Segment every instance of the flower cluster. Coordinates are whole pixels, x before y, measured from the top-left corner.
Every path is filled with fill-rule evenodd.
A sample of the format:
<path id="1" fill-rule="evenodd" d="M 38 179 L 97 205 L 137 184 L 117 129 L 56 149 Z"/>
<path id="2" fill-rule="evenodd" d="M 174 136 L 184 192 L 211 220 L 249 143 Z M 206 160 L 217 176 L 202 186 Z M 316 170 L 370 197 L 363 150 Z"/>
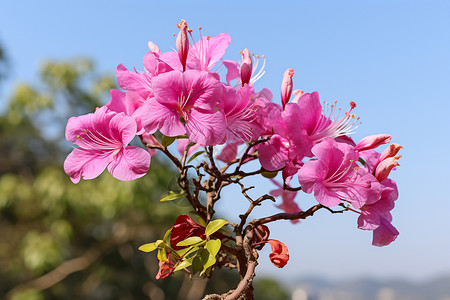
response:
<path id="1" fill-rule="evenodd" d="M 264 74 L 265 57 L 252 55 L 247 48 L 241 51 L 240 61 L 222 59 L 231 40 L 229 34 L 223 33 L 213 36 L 201 36 L 197 41 L 183 19 L 178 25 L 179 32 L 176 38 L 176 51 L 163 52 L 153 43 L 149 41 L 149 50 L 143 60 L 144 72 L 130 71 L 123 65 L 117 66 L 117 79 L 121 90 L 111 90 L 111 101 L 93 113 L 69 119 L 65 138 L 78 146 L 70 153 L 63 167 L 75 184 L 82 178 L 91 179 L 96 177 L 106 168 L 118 180 L 132 180 L 143 176 L 148 172 L 150 161 L 156 150 L 160 150 L 174 162 L 180 172 L 179 182 L 182 192 L 169 194 L 168 200 L 186 196 L 203 225 L 199 225 L 186 215 L 180 216 L 165 238 L 142 248 L 146 252 L 159 249 L 160 271 L 156 278 L 163 278 L 200 260 L 202 273 L 208 274 L 219 250 L 223 248 L 234 255 L 246 247 L 234 249 L 230 243 L 244 243 L 246 235 L 254 236 L 247 239 L 250 248 L 259 249 L 266 243 L 271 244 L 273 252 L 269 258 L 277 267 L 284 267 L 289 257 L 287 247 L 279 241 L 268 239 L 269 229 L 263 224 L 282 219 L 290 220 L 294 223 L 311 215 L 319 208 L 343 207 L 341 211 L 352 211 L 358 213 L 358 228 L 373 231 L 373 245 L 384 246 L 394 241 L 399 232 L 391 225 L 392 217 L 390 213 L 398 196 L 396 183 L 387 177 L 398 164 L 400 145 L 391 143 L 381 154 L 374 149 L 390 142 L 392 136 L 383 134 L 369 136 L 356 143 L 349 136 L 360 123 L 354 113 L 355 103 L 351 101 L 347 110 L 343 111 L 334 103 L 321 103 L 318 92 L 305 93 L 293 87 L 294 70 L 289 68 L 282 77 L 279 103 L 272 101 L 272 93 L 267 89 L 256 91 L 253 84 Z M 219 200 L 222 188 L 232 183 L 240 185 L 244 196 L 252 203 L 249 210 L 241 216 L 241 224 L 219 222 L 221 226 L 234 226 L 234 236 L 219 233 L 212 220 L 214 203 Z M 255 201 L 248 196 L 240 179 L 259 174 L 270 178 L 278 187 Z M 286 213 L 246 222 L 250 212 L 264 200 L 281 196 L 282 202 L 276 206 Z M 295 200 L 299 190 L 314 194 L 319 204 L 308 210 L 302 211 Z M 186 165 L 187 156 L 195 157 L 204 153 L 209 160 L 196 166 Z M 183 157 L 180 161 L 168 149 L 167 140 L 178 140 L 178 150 Z M 261 168 L 253 172 L 243 172 L 240 167 L 249 161 L 258 161 Z M 128 145 L 137 135 L 148 149 Z M 203 205 L 198 199 L 202 191 L 208 196 L 208 205 Z M 189 167 L 199 176 L 193 180 L 186 177 Z M 213 147 L 221 144 L 220 152 L 213 154 Z M 271 179 L 281 172 L 281 183 Z M 266 235 L 255 240 L 258 229 Z M 217 159 L 226 165 L 220 169 L 216 166 Z M 254 260 L 246 253 L 247 258 L 249 266 Z M 234 163 L 237 168 L 232 172 L 227 172 Z M 246 149 L 240 157 L 238 149 Z M 192 154 L 199 147 L 206 149 Z M 228 263 L 226 255 L 221 262 Z M 205 180 L 204 173 L 211 176 Z M 293 187 L 297 181 L 301 186 Z M 188 187 L 192 183 L 195 189 Z"/>

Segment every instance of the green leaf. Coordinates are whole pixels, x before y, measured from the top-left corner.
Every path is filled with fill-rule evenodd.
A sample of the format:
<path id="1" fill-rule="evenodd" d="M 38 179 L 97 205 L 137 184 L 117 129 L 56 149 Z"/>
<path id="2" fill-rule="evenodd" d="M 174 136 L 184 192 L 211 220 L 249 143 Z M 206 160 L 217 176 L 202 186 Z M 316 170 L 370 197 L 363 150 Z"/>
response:
<path id="1" fill-rule="evenodd" d="M 192 273 L 193 275 L 203 270 L 203 265 L 200 257 L 196 257 L 193 259 L 192 266 Z"/>
<path id="2" fill-rule="evenodd" d="M 197 250 L 198 250 L 198 246 L 192 246 L 190 247 L 184 248 L 176 251 L 176 254 L 180 256 L 181 257 L 187 256 L 189 254 Z"/>
<path id="3" fill-rule="evenodd" d="M 197 244 L 203 241 L 204 240 L 200 237 L 196 236 L 193 236 L 177 243 L 177 246 L 188 246 L 192 245 Z"/>
<path id="4" fill-rule="evenodd" d="M 207 226 L 205 230 L 205 233 L 207 237 L 208 237 L 217 231 L 221 228 L 228 223 L 228 221 L 223 219 L 217 219 L 215 220 L 210 222 Z"/>
<path id="5" fill-rule="evenodd" d="M 192 265 L 192 259 L 187 259 L 189 260 L 185 260 L 180 263 L 175 267 L 174 272 L 178 271 L 179 270 L 184 269 Z"/>
<path id="6" fill-rule="evenodd" d="M 181 198 L 185 197 L 187 195 L 185 191 L 176 192 L 172 191 L 170 191 L 170 192 L 163 196 L 160 200 L 160 202 L 170 201 Z"/>
<path id="7" fill-rule="evenodd" d="M 199 151 L 193 154 L 188 161 L 188 163 L 189 163 L 196 158 L 207 151 L 203 150 L 201 151 Z"/>
<path id="8" fill-rule="evenodd" d="M 266 178 L 273 178 L 277 176 L 278 172 L 279 171 L 263 171 L 265 172 L 261 172 L 261 175 Z"/>
<path id="9" fill-rule="evenodd" d="M 169 236 L 173 228 L 172 227 L 168 230 L 167 230 L 163 238 L 163 240 L 166 244 L 170 244 Z"/>
<path id="10" fill-rule="evenodd" d="M 165 147 L 167 147 L 171 145 L 176 139 L 176 137 L 170 137 L 163 135 L 162 138 L 162 145 Z"/>
<path id="11" fill-rule="evenodd" d="M 221 241 L 218 239 L 214 239 L 216 240 L 211 240 L 206 243 L 205 247 L 209 252 L 211 255 L 215 257 L 219 251 L 221 247 Z"/>
<path id="12" fill-rule="evenodd" d="M 158 248 L 158 254 L 157 256 L 160 261 L 164 262 L 168 261 L 167 253 L 166 252 L 165 248 Z"/>
<path id="13" fill-rule="evenodd" d="M 208 251 L 204 251 L 204 253 L 207 253 L 207 257 L 206 255 L 202 255 L 203 270 L 202 271 L 200 274 L 200 276 L 204 274 L 207 270 L 209 267 L 213 266 L 216 262 L 216 258 L 209 253 Z"/>
<path id="14" fill-rule="evenodd" d="M 137 249 L 144 252 L 151 252 L 157 249 L 158 248 L 156 244 L 157 243 L 150 243 L 142 245 Z"/>
<path id="15" fill-rule="evenodd" d="M 140 246 L 138 249 L 144 252 L 151 252 L 158 248 L 163 248 L 165 247 L 165 243 L 161 240 L 157 240 L 156 242 L 152 243 L 145 244 Z"/>
<path id="16" fill-rule="evenodd" d="M 206 222 L 202 219 L 204 218 L 198 217 L 197 219 L 197 223 L 202 226 L 205 227 L 206 227 Z"/>

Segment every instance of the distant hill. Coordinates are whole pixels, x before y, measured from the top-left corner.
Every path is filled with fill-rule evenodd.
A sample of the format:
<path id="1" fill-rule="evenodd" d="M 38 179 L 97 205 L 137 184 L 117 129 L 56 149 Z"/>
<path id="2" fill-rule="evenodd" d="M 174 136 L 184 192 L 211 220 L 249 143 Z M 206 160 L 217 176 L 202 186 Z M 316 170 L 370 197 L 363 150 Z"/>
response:
<path id="1" fill-rule="evenodd" d="M 377 280 L 365 278 L 354 280 L 333 281 L 314 278 L 305 279 L 295 283 L 290 284 L 293 293 L 292 300 L 450 300 L 450 275 L 421 283 L 418 283 L 400 279 L 396 280 Z"/>

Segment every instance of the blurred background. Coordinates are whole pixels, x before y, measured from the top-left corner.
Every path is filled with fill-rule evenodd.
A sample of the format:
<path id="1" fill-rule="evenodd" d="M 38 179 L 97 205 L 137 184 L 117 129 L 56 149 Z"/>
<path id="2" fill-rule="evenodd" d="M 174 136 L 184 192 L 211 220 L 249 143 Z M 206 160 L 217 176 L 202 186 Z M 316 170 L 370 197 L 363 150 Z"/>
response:
<path id="1" fill-rule="evenodd" d="M 188 281 L 181 274 L 156 282 L 157 262 L 155 255 L 137 252 L 139 245 L 156 240 L 171 226 L 179 213 L 188 211 L 182 204 L 158 203 L 159 199 L 176 177 L 163 159 L 153 158 L 149 175 L 131 182 L 119 182 L 106 173 L 96 179 L 73 185 L 62 169 L 62 162 L 72 146 L 64 140 L 65 125 L 69 117 L 87 113 L 109 101 L 109 89 L 116 87 L 115 68 L 120 62 L 130 69 L 143 70 L 142 61 L 149 39 L 166 52 L 175 48 L 176 25 L 183 17 L 198 38 L 197 27 L 202 26 L 203 35 L 230 34 L 232 41 L 224 58 L 240 60 L 239 50 L 246 49 L 266 57 L 266 75 L 257 82 L 257 88 L 269 87 L 278 102 L 282 73 L 289 67 L 295 70 L 294 87 L 309 92 L 318 90 L 323 101 L 337 101 L 344 110 L 350 100 L 357 103 L 356 113 L 362 122 L 353 138 L 357 140 L 369 134 L 391 133 L 392 141 L 403 145 L 401 165 L 391 176 L 399 184 L 400 196 L 393 213 L 395 225 L 400 232 L 398 239 L 385 248 L 371 246 L 371 232 L 357 230 L 355 214 L 332 215 L 324 211 L 296 225 L 286 222 L 270 225 L 271 237 L 286 242 L 291 258 L 286 268 L 278 270 L 268 260 L 269 249 L 262 250 L 256 278 L 256 299 L 335 300 L 391 300 L 450 300 L 450 197 L 446 189 L 449 185 L 450 109 L 450 1 L 246 1 L 196 1 L 180 2 L 83 0 L 73 1 L 2 1 L 0 24 L 0 298 L 17 300 L 66 299 L 198 299 L 205 293 L 226 291 L 237 283 L 236 273 L 218 270 L 212 281 Z M 216 211 L 232 222 L 246 209 L 247 201 L 232 189 L 225 193 Z M 260 195 L 276 188 L 262 178 L 247 182 L 255 186 L 254 195 Z M 254 218 L 279 212 L 273 204 L 267 203 L 253 213 Z M 315 203 L 308 194 L 299 194 L 296 199 L 304 210 Z"/>

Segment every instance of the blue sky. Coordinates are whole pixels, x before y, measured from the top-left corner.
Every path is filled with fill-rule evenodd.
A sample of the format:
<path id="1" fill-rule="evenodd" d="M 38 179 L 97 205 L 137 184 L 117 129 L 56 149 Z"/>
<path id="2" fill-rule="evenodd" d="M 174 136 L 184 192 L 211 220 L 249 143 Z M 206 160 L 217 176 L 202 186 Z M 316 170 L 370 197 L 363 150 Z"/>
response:
<path id="1" fill-rule="evenodd" d="M 211 36 L 225 31 L 231 35 L 232 41 L 225 58 L 239 60 L 239 50 L 247 48 L 252 52 L 266 55 L 266 74 L 257 84 L 258 88 L 269 87 L 278 98 L 282 74 L 287 67 L 295 68 L 294 87 L 309 92 L 318 90 L 322 99 L 328 101 L 339 100 L 338 104 L 345 109 L 351 100 L 357 103 L 356 113 L 363 121 L 354 137 L 355 141 L 369 134 L 388 133 L 393 135 L 392 141 L 403 145 L 401 165 L 391 177 L 398 182 L 400 197 L 394 212 L 394 224 L 400 232 L 398 239 L 388 247 L 380 248 L 371 246 L 371 233 L 357 230 L 355 214 L 331 215 L 324 211 L 298 225 L 282 222 L 271 227 L 272 237 L 284 241 L 290 249 L 291 260 L 283 270 L 275 270 L 267 258 L 268 250 L 263 250 L 258 273 L 275 274 L 281 278 L 299 278 L 313 275 L 335 278 L 347 278 L 365 275 L 384 278 L 400 276 L 419 280 L 450 273 L 450 197 L 446 189 L 450 183 L 449 169 L 450 127 L 450 98 L 448 90 L 450 83 L 450 1 L 248 1 L 244 3 L 237 1 L 171 1 L 165 4 L 160 1 L 38 1 L 4 1 L 1 6 L 0 37 L 12 60 L 13 72 L 1 92 L 8 95 L 14 82 L 19 80 L 35 82 L 38 66 L 46 59 L 67 59 L 79 56 L 93 57 L 100 71 L 113 73 L 120 62 L 129 68 L 143 69 L 142 58 L 148 50 L 146 41 L 153 40 L 164 52 L 174 48 L 173 33 L 177 32 L 176 24 L 184 17 L 192 28 L 203 27 L 203 33 Z M 234 191 L 225 193 L 224 202 L 218 209 L 231 219 L 234 212 L 230 208 L 240 212 L 246 208 L 245 200 Z M 256 212 L 255 217 L 277 212 L 270 203 Z M 254 182 L 260 194 L 269 191 L 272 187 L 262 180 Z M 305 209 L 315 202 L 302 193 L 297 199 Z"/>

